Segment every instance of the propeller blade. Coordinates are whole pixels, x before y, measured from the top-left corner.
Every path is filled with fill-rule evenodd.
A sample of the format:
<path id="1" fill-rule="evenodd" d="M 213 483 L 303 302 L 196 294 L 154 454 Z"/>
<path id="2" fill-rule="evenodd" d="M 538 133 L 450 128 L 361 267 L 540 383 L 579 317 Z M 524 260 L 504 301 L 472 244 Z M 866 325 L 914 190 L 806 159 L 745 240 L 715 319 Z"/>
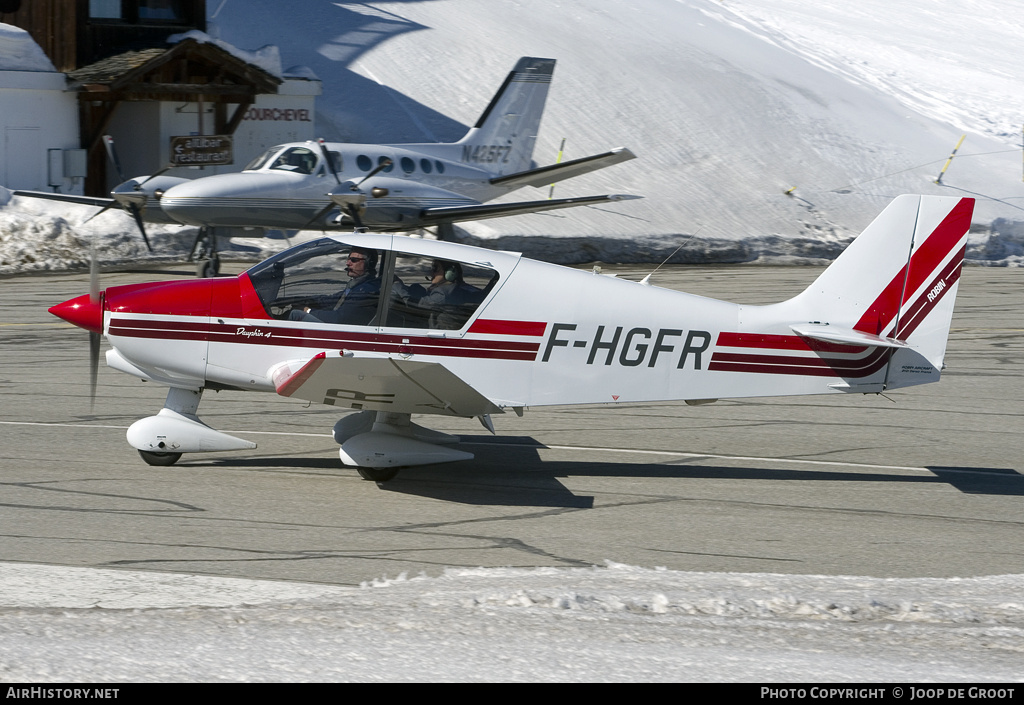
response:
<path id="1" fill-rule="evenodd" d="M 89 295 L 91 304 L 99 301 L 100 292 L 99 283 L 99 269 L 96 254 L 95 234 L 90 240 L 90 278 Z"/>
<path id="2" fill-rule="evenodd" d="M 319 138 L 318 142 L 326 164 L 326 167 L 334 177 L 339 185 L 342 183 L 339 175 L 335 169 L 333 160 L 331 159 L 329 151 L 327 149 L 326 144 L 323 138 Z"/>
<path id="3" fill-rule="evenodd" d="M 115 149 L 113 138 L 109 135 L 103 135 L 103 141 L 109 160 L 114 167 L 119 179 L 119 183 L 123 183 L 127 180 L 124 174 Z"/>
<path id="4" fill-rule="evenodd" d="M 91 220 L 96 217 L 100 215 L 115 205 L 116 205 L 116 201 L 102 207 L 101 209 L 82 222 L 83 225 Z"/>
<path id="5" fill-rule="evenodd" d="M 146 177 L 142 182 L 137 184 L 135 188 L 139 190 L 150 180 L 164 173 L 175 166 L 171 164 L 160 169 Z"/>
<path id="6" fill-rule="evenodd" d="M 304 230 L 308 229 L 316 223 L 332 209 L 335 207 L 335 203 L 331 202 L 319 211 L 300 229 Z"/>
<path id="7" fill-rule="evenodd" d="M 353 191 L 357 191 L 362 184 L 369 179 L 375 176 L 383 170 L 392 165 L 393 161 L 385 157 L 369 174 L 351 187 Z"/>
<path id="8" fill-rule="evenodd" d="M 139 229 L 140 233 L 149 252 L 152 253 L 153 249 L 148 239 L 143 220 L 141 210 L 137 205 L 129 205 L 129 211 L 133 217 Z"/>
<path id="9" fill-rule="evenodd" d="M 97 389 L 100 345 L 100 333 L 89 332 L 90 350 L 90 411 L 94 409 Z"/>
<path id="10" fill-rule="evenodd" d="M 348 204 L 347 209 L 348 213 L 354 222 L 355 228 L 361 230 L 365 229 L 365 226 L 358 212 L 358 208 L 353 204 Z"/>
<path id="11" fill-rule="evenodd" d="M 111 203 L 106 205 L 88 218 L 83 221 L 83 225 L 100 215 L 115 205 L 118 205 L 129 212 L 135 221 L 149 252 L 153 252 L 153 250 L 146 233 L 140 207 L 131 203 L 120 203 L 115 200 Z"/>
<path id="12" fill-rule="evenodd" d="M 98 369 L 100 345 L 100 334 L 90 330 L 89 336 L 90 348 L 90 411 L 94 408 L 97 388 Z M 90 275 L 89 294 L 90 302 L 95 303 L 100 301 L 99 268 L 96 253 L 95 234 L 90 241 Z"/>

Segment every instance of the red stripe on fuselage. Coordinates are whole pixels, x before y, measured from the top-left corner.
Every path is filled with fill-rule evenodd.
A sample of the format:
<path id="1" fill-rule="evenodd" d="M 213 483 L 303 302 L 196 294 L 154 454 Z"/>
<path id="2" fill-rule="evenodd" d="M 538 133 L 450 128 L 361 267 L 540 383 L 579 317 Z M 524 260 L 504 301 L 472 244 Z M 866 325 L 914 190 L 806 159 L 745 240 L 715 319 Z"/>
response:
<path id="1" fill-rule="evenodd" d="M 854 354 L 863 352 L 867 347 L 862 346 L 834 343 L 792 335 L 776 335 L 745 333 L 723 332 L 719 334 L 717 346 L 761 349 L 845 353 Z"/>
<path id="2" fill-rule="evenodd" d="M 211 323 L 206 321 L 134 319 L 113 317 L 107 335 L 154 339 L 207 341 L 248 345 L 345 349 L 353 351 L 412 354 L 456 357 L 503 359 L 532 361 L 536 358 L 540 345 L 532 342 L 434 338 L 427 336 L 414 336 L 261 325 L 250 322 L 244 325 L 221 323 Z"/>
<path id="3" fill-rule="evenodd" d="M 966 246 L 962 247 L 938 274 L 933 273 L 969 229 L 973 203 L 972 199 L 961 199 L 912 256 L 908 265 L 902 268 L 868 309 L 855 326 L 857 330 L 879 334 L 893 324 L 909 297 L 918 291 L 922 292 L 899 318 L 893 337 L 906 340 L 916 330 L 959 279 Z M 883 368 L 890 357 L 889 349 L 830 344 L 797 336 L 723 332 L 719 336 L 717 346 L 763 350 L 784 350 L 821 353 L 854 353 L 870 349 L 870 354 L 858 359 L 799 355 L 789 356 L 717 351 L 713 355 L 708 370 L 771 374 L 860 378 L 870 376 Z M 922 285 L 932 276 L 923 290 Z"/>
<path id="4" fill-rule="evenodd" d="M 538 337 L 543 336 L 547 326 L 546 322 L 521 321 L 490 319 L 477 319 L 467 332 L 476 334 L 511 335 Z"/>

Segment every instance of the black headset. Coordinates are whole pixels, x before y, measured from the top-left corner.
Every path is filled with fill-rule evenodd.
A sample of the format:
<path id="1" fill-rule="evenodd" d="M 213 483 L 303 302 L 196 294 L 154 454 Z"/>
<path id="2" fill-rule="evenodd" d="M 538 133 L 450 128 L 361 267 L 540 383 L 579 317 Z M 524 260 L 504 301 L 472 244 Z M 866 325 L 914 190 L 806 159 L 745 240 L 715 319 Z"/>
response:
<path id="1" fill-rule="evenodd" d="M 366 249 L 358 247 L 352 247 L 351 252 L 363 254 L 366 258 L 366 267 L 368 272 L 375 273 L 378 260 L 378 251 L 371 249 Z"/>
<path id="2" fill-rule="evenodd" d="M 463 279 L 462 266 L 456 262 L 438 260 L 443 268 L 444 278 L 446 282 L 454 282 Z"/>

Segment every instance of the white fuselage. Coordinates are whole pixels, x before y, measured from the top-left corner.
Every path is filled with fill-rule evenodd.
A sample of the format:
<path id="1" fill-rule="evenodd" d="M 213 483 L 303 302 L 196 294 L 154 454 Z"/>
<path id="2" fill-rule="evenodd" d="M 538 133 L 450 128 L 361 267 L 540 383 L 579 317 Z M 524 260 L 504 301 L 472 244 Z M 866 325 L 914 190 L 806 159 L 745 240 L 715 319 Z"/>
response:
<path id="1" fill-rule="evenodd" d="M 368 227 L 379 230 L 416 228 L 418 215 L 425 208 L 474 205 L 488 201 L 511 190 L 489 184 L 493 174 L 462 159 L 473 159 L 473 151 L 456 144 L 387 146 L 382 145 L 328 144 L 337 168 L 337 181 L 314 145 L 306 142 L 278 146 L 260 165 L 235 174 L 224 174 L 198 179 L 175 186 L 164 193 L 160 205 L 167 216 L 183 224 L 205 226 L 281 228 L 285 229 L 351 227 L 351 220 L 340 221 L 337 210 L 331 213 L 328 193 L 339 186 L 338 181 L 358 184 L 386 157 L 393 165 L 371 177 L 365 188 L 376 190 L 366 198 L 362 221 Z M 289 149 L 308 150 L 313 163 L 305 165 L 274 164 Z M 485 155 L 479 158 L 501 159 L 501 155 Z"/>
<path id="2" fill-rule="evenodd" d="M 214 309 L 187 314 L 187 304 L 177 304 L 179 313 L 146 313 L 114 289 L 110 294 L 105 333 L 116 351 L 109 361 L 117 368 L 180 388 L 223 387 L 274 392 L 273 369 L 284 362 L 306 360 L 321 352 L 361 358 L 387 358 L 439 364 L 499 407 L 559 404 L 604 403 L 847 392 L 854 383 L 860 391 L 881 391 L 889 352 L 852 344 L 816 348 L 788 328 L 792 321 L 772 306 L 743 306 L 524 259 L 515 254 L 385 235 L 362 235 L 368 244 L 390 240 L 412 254 L 482 262 L 499 274 L 498 281 L 467 322 L 458 330 L 426 330 L 383 325 L 343 325 L 282 320 L 269 315 L 261 306 L 246 273 L 236 279 L 174 283 L 161 297 L 214 302 Z M 406 412 L 445 413 L 437 410 L 401 409 Z M 372 398 L 356 408 L 374 408 Z"/>

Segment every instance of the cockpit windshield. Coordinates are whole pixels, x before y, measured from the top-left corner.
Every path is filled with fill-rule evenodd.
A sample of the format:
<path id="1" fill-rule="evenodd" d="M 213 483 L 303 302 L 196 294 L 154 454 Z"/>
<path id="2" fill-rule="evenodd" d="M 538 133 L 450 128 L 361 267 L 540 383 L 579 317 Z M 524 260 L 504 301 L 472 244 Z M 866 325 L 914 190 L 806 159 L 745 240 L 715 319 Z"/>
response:
<path id="1" fill-rule="evenodd" d="M 314 151 L 306 147 L 295 146 L 282 150 L 279 145 L 265 152 L 246 166 L 244 171 L 252 171 L 266 168 L 308 175 L 313 173 L 317 166 L 319 159 Z"/>
<path id="2" fill-rule="evenodd" d="M 280 146 L 276 146 L 266 151 L 252 161 L 244 167 L 243 171 L 252 171 L 260 169 L 273 157 L 282 150 Z"/>
<path id="3" fill-rule="evenodd" d="M 248 270 L 248 275 L 266 311 L 271 317 L 283 320 L 403 329 L 459 330 L 464 328 L 498 281 L 498 272 L 479 263 L 450 261 L 397 252 L 348 245 L 325 237 L 289 249 Z"/>

